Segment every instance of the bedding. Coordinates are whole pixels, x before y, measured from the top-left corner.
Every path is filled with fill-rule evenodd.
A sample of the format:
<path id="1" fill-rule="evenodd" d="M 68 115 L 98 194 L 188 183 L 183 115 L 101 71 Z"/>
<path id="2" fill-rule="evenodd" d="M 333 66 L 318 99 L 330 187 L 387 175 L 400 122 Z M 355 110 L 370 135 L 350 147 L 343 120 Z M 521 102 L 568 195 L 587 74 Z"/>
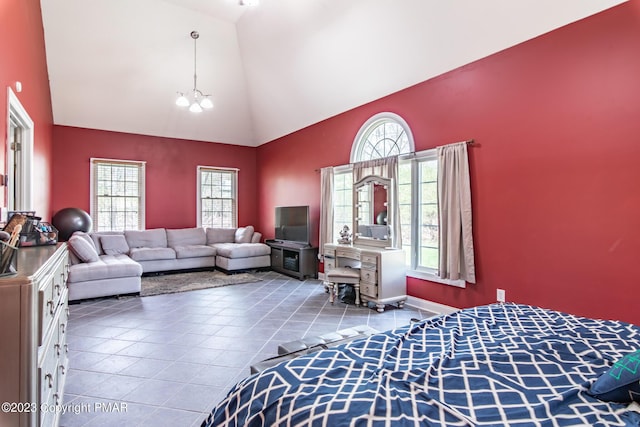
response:
<path id="1" fill-rule="evenodd" d="M 203 422 L 202 426 L 449 426 L 640 426 L 640 415 L 622 403 L 605 402 L 589 394 L 589 387 L 617 361 L 640 348 L 640 327 L 622 322 L 590 319 L 531 306 L 512 304 L 491 304 L 431 318 L 407 326 L 287 361 L 247 378 L 236 385 Z"/>

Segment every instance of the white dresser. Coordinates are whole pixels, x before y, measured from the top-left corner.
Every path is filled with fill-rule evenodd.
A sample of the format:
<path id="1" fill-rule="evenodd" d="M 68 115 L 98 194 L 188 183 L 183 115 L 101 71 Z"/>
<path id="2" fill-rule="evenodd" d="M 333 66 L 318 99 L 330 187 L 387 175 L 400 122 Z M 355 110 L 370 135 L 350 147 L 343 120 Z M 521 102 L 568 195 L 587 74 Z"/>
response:
<path id="1" fill-rule="evenodd" d="M 0 414 L 0 426 L 45 427 L 58 425 L 61 404 L 68 363 L 66 336 L 68 314 L 67 289 L 66 285 L 69 267 L 69 261 L 66 243 L 55 246 L 32 247 L 19 249 L 17 263 L 18 273 L 13 276 L 0 278 L 0 319 L 3 326 L 0 330 L 0 342 L 2 347 L 0 354 L 0 403 L 6 402 Z"/>
<path id="2" fill-rule="evenodd" d="M 351 267 L 360 269 L 360 297 L 363 303 L 372 302 L 376 304 L 377 311 L 383 312 L 386 304 L 397 303 L 401 309 L 407 299 L 406 290 L 406 272 L 404 252 L 400 249 L 387 249 L 374 247 L 333 244 L 324 244 L 324 265 L 325 271 L 335 267 Z"/>

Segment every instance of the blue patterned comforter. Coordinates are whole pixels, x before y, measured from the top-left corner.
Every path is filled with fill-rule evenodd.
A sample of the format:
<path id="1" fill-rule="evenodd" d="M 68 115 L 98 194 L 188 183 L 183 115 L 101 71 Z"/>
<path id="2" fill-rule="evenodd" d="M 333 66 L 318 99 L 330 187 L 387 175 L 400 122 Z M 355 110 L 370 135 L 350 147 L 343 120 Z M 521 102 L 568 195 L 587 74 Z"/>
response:
<path id="1" fill-rule="evenodd" d="M 625 405 L 602 402 L 585 393 L 592 382 L 622 356 L 640 348 L 640 328 L 623 322 L 595 320 L 529 306 L 510 304 L 493 304 L 428 319 L 422 322 L 291 360 L 247 378 L 235 386 L 204 422 L 203 426 L 514 426 L 640 426 L 640 414 L 626 409 Z"/>

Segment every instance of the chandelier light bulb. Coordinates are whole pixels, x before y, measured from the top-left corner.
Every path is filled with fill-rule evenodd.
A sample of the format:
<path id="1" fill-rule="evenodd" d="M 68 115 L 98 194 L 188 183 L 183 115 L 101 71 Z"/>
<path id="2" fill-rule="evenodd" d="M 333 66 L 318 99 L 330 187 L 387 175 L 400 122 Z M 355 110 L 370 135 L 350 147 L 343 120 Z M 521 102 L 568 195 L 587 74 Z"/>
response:
<path id="1" fill-rule="evenodd" d="M 189 108 L 189 111 L 196 113 L 199 113 L 203 111 L 202 107 L 197 102 L 193 102 Z"/>
<path id="2" fill-rule="evenodd" d="M 190 104 L 189 100 L 183 95 L 185 94 L 179 93 L 179 97 L 176 100 L 176 105 L 182 107 L 186 107 L 190 105 Z"/>
<path id="3" fill-rule="evenodd" d="M 200 101 L 200 105 L 202 108 L 209 109 L 213 108 L 213 103 L 209 97 L 207 96 Z"/>

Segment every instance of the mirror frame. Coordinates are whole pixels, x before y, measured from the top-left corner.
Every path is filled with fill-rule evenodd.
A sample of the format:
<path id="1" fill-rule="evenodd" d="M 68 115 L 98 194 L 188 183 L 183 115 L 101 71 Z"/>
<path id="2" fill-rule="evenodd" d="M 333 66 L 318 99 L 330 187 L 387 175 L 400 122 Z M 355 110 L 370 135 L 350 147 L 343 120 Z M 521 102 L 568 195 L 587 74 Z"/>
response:
<path id="1" fill-rule="evenodd" d="M 395 247 L 395 238 L 392 225 L 395 220 L 393 215 L 395 204 L 395 195 L 393 189 L 393 179 L 385 178 L 375 175 L 368 175 L 353 184 L 353 224 L 352 229 L 354 245 L 362 245 L 380 247 Z M 359 215 L 359 210 L 360 206 L 358 198 L 358 191 L 369 184 L 377 184 L 385 186 L 387 193 L 387 225 L 389 228 L 389 239 L 377 239 L 370 237 L 363 237 L 358 233 Z M 371 202 L 373 203 L 373 197 Z"/>

